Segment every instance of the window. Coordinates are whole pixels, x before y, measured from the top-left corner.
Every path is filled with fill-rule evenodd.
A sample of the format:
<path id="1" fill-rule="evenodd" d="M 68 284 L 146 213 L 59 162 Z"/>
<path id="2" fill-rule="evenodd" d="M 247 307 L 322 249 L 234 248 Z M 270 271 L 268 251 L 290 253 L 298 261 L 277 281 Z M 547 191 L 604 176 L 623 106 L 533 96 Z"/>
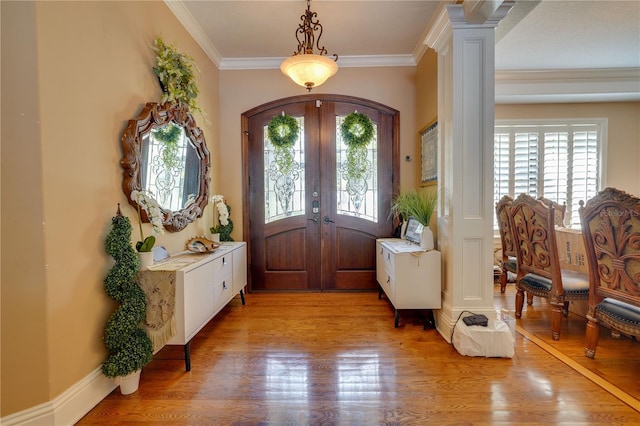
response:
<path id="1" fill-rule="evenodd" d="M 518 122 L 496 121 L 494 137 L 494 202 L 498 202 L 505 194 L 515 198 L 519 194 L 524 192 L 536 198 L 542 196 L 567 206 L 565 225 L 575 228 L 580 228 L 579 202 L 591 198 L 601 189 L 602 177 L 602 169 L 607 123 L 606 119 L 587 120 L 539 121 L 534 123 L 530 121 Z M 494 217 L 494 229 L 498 228 Z"/>

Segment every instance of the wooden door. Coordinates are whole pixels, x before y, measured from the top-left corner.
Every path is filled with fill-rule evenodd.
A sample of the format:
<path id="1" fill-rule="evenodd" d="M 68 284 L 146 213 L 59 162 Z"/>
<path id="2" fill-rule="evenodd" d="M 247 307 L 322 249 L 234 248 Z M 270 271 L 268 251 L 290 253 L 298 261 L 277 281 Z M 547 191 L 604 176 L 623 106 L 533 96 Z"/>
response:
<path id="1" fill-rule="evenodd" d="M 361 290 L 377 289 L 375 274 L 375 239 L 392 235 L 393 223 L 387 218 L 391 198 L 398 188 L 398 112 L 381 104 L 357 98 L 337 95 L 308 95 L 279 100 L 253 109 L 243 114 L 242 123 L 245 137 L 243 145 L 245 182 L 243 227 L 248 246 L 250 269 L 249 283 L 252 290 Z M 374 137 L 367 147 L 367 173 L 357 179 L 349 178 L 345 172 L 346 147 L 340 134 L 340 126 L 346 115 L 356 111 L 370 118 L 374 126 Z M 301 132 L 291 152 L 294 165 L 279 169 L 273 146 L 268 138 L 267 127 L 273 117 L 283 113 L 297 120 Z"/>

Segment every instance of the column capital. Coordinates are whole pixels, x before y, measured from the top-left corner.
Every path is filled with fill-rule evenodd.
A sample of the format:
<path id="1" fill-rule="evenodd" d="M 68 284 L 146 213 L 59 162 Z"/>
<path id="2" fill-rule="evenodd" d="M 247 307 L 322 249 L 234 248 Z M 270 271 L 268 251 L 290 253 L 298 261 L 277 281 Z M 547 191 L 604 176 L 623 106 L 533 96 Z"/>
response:
<path id="1" fill-rule="evenodd" d="M 456 29 L 494 29 L 514 5 L 514 1 L 505 1 L 485 0 L 471 1 L 467 0 L 462 4 L 442 5 L 436 13 L 430 24 L 430 29 L 424 41 L 425 44 L 437 51 L 442 47 L 452 31 Z"/>

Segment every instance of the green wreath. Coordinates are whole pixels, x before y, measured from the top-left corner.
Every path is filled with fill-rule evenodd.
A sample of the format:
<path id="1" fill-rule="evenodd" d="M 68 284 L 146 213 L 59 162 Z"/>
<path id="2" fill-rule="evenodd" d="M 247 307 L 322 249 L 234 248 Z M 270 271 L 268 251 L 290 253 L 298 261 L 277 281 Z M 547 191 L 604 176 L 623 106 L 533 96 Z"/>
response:
<path id="1" fill-rule="evenodd" d="M 299 130 L 299 126 L 296 119 L 286 114 L 274 116 L 268 124 L 268 137 L 272 144 L 277 148 L 289 148 L 293 146 L 298 138 Z"/>
<path id="2" fill-rule="evenodd" d="M 344 143 L 349 147 L 358 148 L 362 148 L 367 146 L 373 137 L 374 133 L 373 125 L 370 119 L 366 115 L 356 112 L 354 112 L 346 116 L 341 126 L 341 133 Z"/>

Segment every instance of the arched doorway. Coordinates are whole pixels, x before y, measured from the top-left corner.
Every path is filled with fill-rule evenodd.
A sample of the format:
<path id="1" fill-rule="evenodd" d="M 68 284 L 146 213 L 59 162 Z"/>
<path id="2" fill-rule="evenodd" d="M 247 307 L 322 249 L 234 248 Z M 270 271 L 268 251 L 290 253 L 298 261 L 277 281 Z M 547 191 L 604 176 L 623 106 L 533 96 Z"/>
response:
<path id="1" fill-rule="evenodd" d="M 389 203 L 399 187 L 399 112 L 382 104 L 359 98 L 337 95 L 308 95 L 282 99 L 259 106 L 242 114 L 244 185 L 243 231 L 248 244 L 250 290 L 377 290 L 375 275 L 375 239 L 392 235 L 393 223 L 388 219 Z M 367 165 L 365 173 L 348 174 L 349 149 L 342 139 L 340 128 L 345 117 L 354 112 L 366 115 L 373 123 L 374 135 L 359 163 Z M 268 137 L 268 126 L 273 117 L 284 114 L 294 117 L 300 130 L 294 145 L 288 150 L 277 149 Z"/>

